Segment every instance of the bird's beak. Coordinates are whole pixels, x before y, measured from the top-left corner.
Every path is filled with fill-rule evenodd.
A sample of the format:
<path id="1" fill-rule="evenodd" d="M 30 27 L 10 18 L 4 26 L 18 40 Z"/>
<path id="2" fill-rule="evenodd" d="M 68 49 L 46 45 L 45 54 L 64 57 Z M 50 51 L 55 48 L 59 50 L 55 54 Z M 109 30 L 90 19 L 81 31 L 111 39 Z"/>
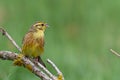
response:
<path id="1" fill-rule="evenodd" d="M 47 23 L 46 25 L 47 29 L 49 26 Z"/>

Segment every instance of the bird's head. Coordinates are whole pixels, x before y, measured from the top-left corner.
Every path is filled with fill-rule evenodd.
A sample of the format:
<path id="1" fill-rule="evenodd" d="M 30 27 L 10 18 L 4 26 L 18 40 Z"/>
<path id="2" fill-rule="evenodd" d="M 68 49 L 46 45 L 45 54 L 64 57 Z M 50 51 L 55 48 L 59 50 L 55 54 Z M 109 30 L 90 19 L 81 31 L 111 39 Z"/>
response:
<path id="1" fill-rule="evenodd" d="M 32 26 L 30 30 L 35 31 L 39 31 L 40 30 L 45 31 L 45 29 L 49 26 L 45 23 L 41 22 L 38 22 L 36 23 Z"/>

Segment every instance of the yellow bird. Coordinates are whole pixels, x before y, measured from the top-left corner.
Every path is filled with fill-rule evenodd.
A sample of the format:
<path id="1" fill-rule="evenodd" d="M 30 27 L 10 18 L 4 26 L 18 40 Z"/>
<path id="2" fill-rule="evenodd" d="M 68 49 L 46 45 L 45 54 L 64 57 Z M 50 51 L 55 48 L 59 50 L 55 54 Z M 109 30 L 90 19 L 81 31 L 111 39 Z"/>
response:
<path id="1" fill-rule="evenodd" d="M 30 28 L 28 32 L 23 39 L 22 52 L 22 54 L 26 56 L 27 57 L 31 57 L 38 61 L 44 66 L 45 66 L 45 65 L 42 60 L 41 57 L 40 57 L 44 50 L 44 33 L 45 29 L 49 26 L 45 23 L 41 22 L 38 22 L 36 23 Z"/>

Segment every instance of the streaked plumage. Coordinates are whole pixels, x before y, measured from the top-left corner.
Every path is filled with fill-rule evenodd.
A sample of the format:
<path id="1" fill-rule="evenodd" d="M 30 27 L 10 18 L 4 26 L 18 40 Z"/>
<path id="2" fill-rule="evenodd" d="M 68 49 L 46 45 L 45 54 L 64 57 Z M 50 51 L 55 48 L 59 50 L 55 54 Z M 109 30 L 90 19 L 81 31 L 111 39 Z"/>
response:
<path id="1" fill-rule="evenodd" d="M 30 57 L 38 59 L 42 65 L 43 64 L 45 66 L 43 62 L 40 57 L 41 55 L 44 51 L 44 32 L 47 26 L 47 24 L 41 22 L 37 22 L 37 23 L 33 25 L 25 36 L 23 40 L 22 53 L 23 54 L 28 57 Z"/>

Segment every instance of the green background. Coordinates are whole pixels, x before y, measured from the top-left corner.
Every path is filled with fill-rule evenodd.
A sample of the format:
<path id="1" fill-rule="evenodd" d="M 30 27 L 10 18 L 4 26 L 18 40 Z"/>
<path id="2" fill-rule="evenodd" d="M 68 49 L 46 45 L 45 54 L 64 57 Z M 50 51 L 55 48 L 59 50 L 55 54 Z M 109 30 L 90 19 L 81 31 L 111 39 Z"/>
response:
<path id="1" fill-rule="evenodd" d="M 5 28 L 8 32 L 10 34 L 20 47 L 21 47 L 22 43 L 22 39 L 32 24 L 33 24 L 38 21 L 43 21 L 48 23 L 50 27 L 46 29 L 45 36 L 45 51 L 43 56 L 42 57 L 47 66 L 47 67 L 52 73 L 56 74 L 56 73 L 48 63 L 46 63 L 46 59 L 48 58 L 52 60 L 59 68 L 63 73 L 65 78 L 65 80 L 119 80 L 120 78 L 120 58 L 112 54 L 112 53 L 108 50 L 112 48 L 118 52 L 120 52 L 120 0 L 0 0 L 0 26 Z M 13 66 L 12 62 L 8 61 L 0 60 L 0 80 L 38 80 L 40 79 L 26 69 L 22 67 Z M 7 50 L 20 53 L 19 52 L 11 43 L 7 38 L 1 35 L 0 36 L 0 50 Z"/>

